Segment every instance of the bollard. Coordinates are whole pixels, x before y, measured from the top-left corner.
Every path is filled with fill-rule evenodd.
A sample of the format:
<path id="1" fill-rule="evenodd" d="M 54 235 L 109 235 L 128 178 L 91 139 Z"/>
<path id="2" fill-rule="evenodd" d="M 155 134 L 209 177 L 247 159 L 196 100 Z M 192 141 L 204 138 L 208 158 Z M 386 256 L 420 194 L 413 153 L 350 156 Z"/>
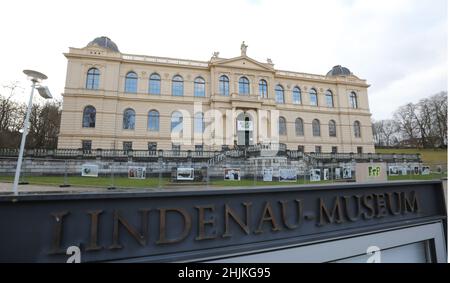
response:
<path id="1" fill-rule="evenodd" d="M 63 184 L 58 187 L 70 187 L 70 185 L 68 183 L 68 164 L 67 160 L 65 160 L 64 169 L 64 179 Z"/>
<path id="2" fill-rule="evenodd" d="M 21 174 L 20 179 L 18 184 L 21 185 L 26 185 L 30 183 L 28 182 L 27 182 L 25 177 L 26 163 L 26 159 L 27 158 L 23 157 L 24 162 L 22 162 Z"/>

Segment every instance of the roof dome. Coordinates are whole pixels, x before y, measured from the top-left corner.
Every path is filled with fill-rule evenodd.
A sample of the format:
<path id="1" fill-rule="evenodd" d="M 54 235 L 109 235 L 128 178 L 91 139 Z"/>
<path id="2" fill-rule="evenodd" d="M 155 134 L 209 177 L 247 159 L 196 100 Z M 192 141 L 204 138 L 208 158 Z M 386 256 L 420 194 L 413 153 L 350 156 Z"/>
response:
<path id="1" fill-rule="evenodd" d="M 109 38 L 105 36 L 101 36 L 96 38 L 87 45 L 88 46 L 98 46 L 109 49 L 115 52 L 120 52 L 116 44 Z"/>
<path id="2" fill-rule="evenodd" d="M 326 75 L 327 76 L 346 76 L 353 75 L 348 68 L 344 67 L 340 66 L 342 65 L 336 65 L 338 66 L 334 66 Z"/>

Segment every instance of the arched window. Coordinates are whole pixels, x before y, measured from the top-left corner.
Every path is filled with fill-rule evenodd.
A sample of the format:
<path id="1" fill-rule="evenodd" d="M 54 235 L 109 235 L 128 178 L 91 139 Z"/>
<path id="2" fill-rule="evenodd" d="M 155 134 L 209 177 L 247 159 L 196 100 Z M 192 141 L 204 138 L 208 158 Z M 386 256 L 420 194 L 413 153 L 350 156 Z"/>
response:
<path id="1" fill-rule="evenodd" d="M 331 91 L 329 90 L 327 90 L 325 94 L 326 102 L 327 107 L 331 107 L 330 108 L 334 107 L 333 95 Z"/>
<path id="2" fill-rule="evenodd" d="M 194 133 L 203 133 L 205 127 L 204 118 L 204 114 L 200 112 L 197 112 L 194 116 Z"/>
<path id="3" fill-rule="evenodd" d="M 292 98 L 293 104 L 301 104 L 301 91 L 299 87 L 294 87 L 292 93 Z"/>
<path id="4" fill-rule="evenodd" d="M 358 108 L 357 97 L 357 96 L 355 92 L 351 92 L 349 96 L 350 103 L 350 107 L 355 109 Z"/>
<path id="5" fill-rule="evenodd" d="M 268 93 L 267 82 L 263 79 L 262 78 L 259 82 L 259 93 L 261 98 L 268 98 Z"/>
<path id="6" fill-rule="evenodd" d="M 329 123 L 329 136 L 332 137 L 336 137 L 336 122 L 334 120 L 330 120 Z"/>
<path id="7" fill-rule="evenodd" d="M 203 97 L 205 97 L 205 81 L 203 78 L 199 77 L 197 77 L 194 81 L 194 96 Z"/>
<path id="8" fill-rule="evenodd" d="M 159 130 L 159 112 L 156 110 L 150 110 L 148 114 L 148 130 L 158 132 Z"/>
<path id="9" fill-rule="evenodd" d="M 173 132 L 175 130 L 181 132 L 182 132 L 183 128 L 183 116 L 181 112 L 177 111 L 176 111 L 172 113 L 171 118 L 171 132 Z"/>
<path id="10" fill-rule="evenodd" d="M 239 80 L 239 94 L 242 95 L 249 95 L 250 93 L 249 84 L 249 80 L 245 77 L 241 77 Z"/>
<path id="11" fill-rule="evenodd" d="M 179 75 L 177 75 L 173 77 L 172 82 L 172 95 L 175 96 L 183 96 L 183 91 L 184 93 L 183 86 L 183 78 Z"/>
<path id="12" fill-rule="evenodd" d="M 136 73 L 134 72 L 128 72 L 125 79 L 125 92 L 130 93 L 137 93 L 137 87 L 138 77 Z"/>
<path id="13" fill-rule="evenodd" d="M 161 92 L 161 79 L 159 75 L 160 74 L 154 73 L 151 76 L 150 74 L 149 83 L 149 93 L 159 95 Z"/>
<path id="14" fill-rule="evenodd" d="M 123 129 L 134 129 L 135 127 L 135 112 L 133 109 L 129 108 L 128 108 L 124 111 L 123 118 Z"/>
<path id="15" fill-rule="evenodd" d="M 96 68 L 90 68 L 87 73 L 86 86 L 87 89 L 91 89 L 95 90 L 99 89 L 99 83 L 100 73 L 98 69 Z"/>
<path id="16" fill-rule="evenodd" d="M 355 138 L 361 138 L 361 130 L 360 123 L 359 121 L 355 121 L 353 127 L 354 125 L 354 134 Z"/>
<path id="17" fill-rule="evenodd" d="M 314 119 L 312 122 L 312 126 L 313 136 L 318 137 L 321 135 L 320 126 L 320 121 L 318 119 Z"/>
<path id="18" fill-rule="evenodd" d="M 88 105 L 90 106 L 86 106 L 83 111 L 83 116 L 82 127 L 85 128 L 95 128 L 96 118 L 96 111 L 95 107 Z"/>
<path id="19" fill-rule="evenodd" d="M 281 85 L 277 85 L 275 88 L 276 102 L 276 103 L 280 104 L 284 104 L 284 90 L 282 86 Z"/>
<path id="20" fill-rule="evenodd" d="M 311 88 L 309 92 L 310 100 L 310 105 L 313 106 L 318 106 L 318 104 L 317 91 L 313 88 Z"/>
<path id="21" fill-rule="evenodd" d="M 220 94 L 225 96 L 229 96 L 229 78 L 225 75 L 221 75 L 219 79 L 219 92 Z"/>
<path id="22" fill-rule="evenodd" d="M 295 121 L 295 128 L 296 136 L 304 136 L 304 127 L 303 120 L 301 118 L 297 118 Z"/>
<path id="23" fill-rule="evenodd" d="M 284 117 L 279 117 L 279 135 L 287 135 L 287 131 L 286 120 Z"/>

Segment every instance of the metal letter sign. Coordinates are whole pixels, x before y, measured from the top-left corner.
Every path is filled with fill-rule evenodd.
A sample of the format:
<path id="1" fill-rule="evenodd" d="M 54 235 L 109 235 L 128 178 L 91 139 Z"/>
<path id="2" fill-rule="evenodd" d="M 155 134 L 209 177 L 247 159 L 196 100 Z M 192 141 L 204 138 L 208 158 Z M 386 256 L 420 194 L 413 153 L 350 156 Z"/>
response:
<path id="1" fill-rule="evenodd" d="M 296 186 L 270 188 L 193 190 L 188 191 L 128 192 L 76 194 L 9 195 L 0 196 L 0 262 L 74 262 L 113 261 L 144 261 L 148 262 L 193 261 L 200 258 L 211 258 L 266 249 L 274 249 L 283 245 L 296 245 L 329 238 L 348 237 L 353 235 L 433 221 L 446 221 L 446 213 L 441 182 L 435 181 L 401 182 L 332 185 Z"/>

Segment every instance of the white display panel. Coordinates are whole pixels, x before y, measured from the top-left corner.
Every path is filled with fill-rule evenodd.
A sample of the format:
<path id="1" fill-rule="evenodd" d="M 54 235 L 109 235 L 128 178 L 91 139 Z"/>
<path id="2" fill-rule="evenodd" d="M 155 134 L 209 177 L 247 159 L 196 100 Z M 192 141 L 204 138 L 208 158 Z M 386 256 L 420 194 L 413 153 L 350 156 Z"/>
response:
<path id="1" fill-rule="evenodd" d="M 270 263 L 274 262 L 281 263 L 309 263 L 332 262 L 345 262 L 345 260 L 357 262 L 366 262 L 368 258 L 367 252 L 368 248 L 374 246 L 378 247 L 381 252 L 380 257 L 381 263 L 386 262 L 400 262 L 404 263 L 421 262 L 432 262 L 445 263 L 447 259 L 443 226 L 441 222 L 440 222 L 385 231 L 381 231 L 337 240 L 279 247 L 262 251 L 253 251 L 252 253 L 236 255 L 230 257 L 208 261 L 208 262 L 229 263 Z M 433 245 L 428 245 L 429 241 L 433 241 Z M 435 254 L 435 258 L 431 258 L 431 254 Z"/>

